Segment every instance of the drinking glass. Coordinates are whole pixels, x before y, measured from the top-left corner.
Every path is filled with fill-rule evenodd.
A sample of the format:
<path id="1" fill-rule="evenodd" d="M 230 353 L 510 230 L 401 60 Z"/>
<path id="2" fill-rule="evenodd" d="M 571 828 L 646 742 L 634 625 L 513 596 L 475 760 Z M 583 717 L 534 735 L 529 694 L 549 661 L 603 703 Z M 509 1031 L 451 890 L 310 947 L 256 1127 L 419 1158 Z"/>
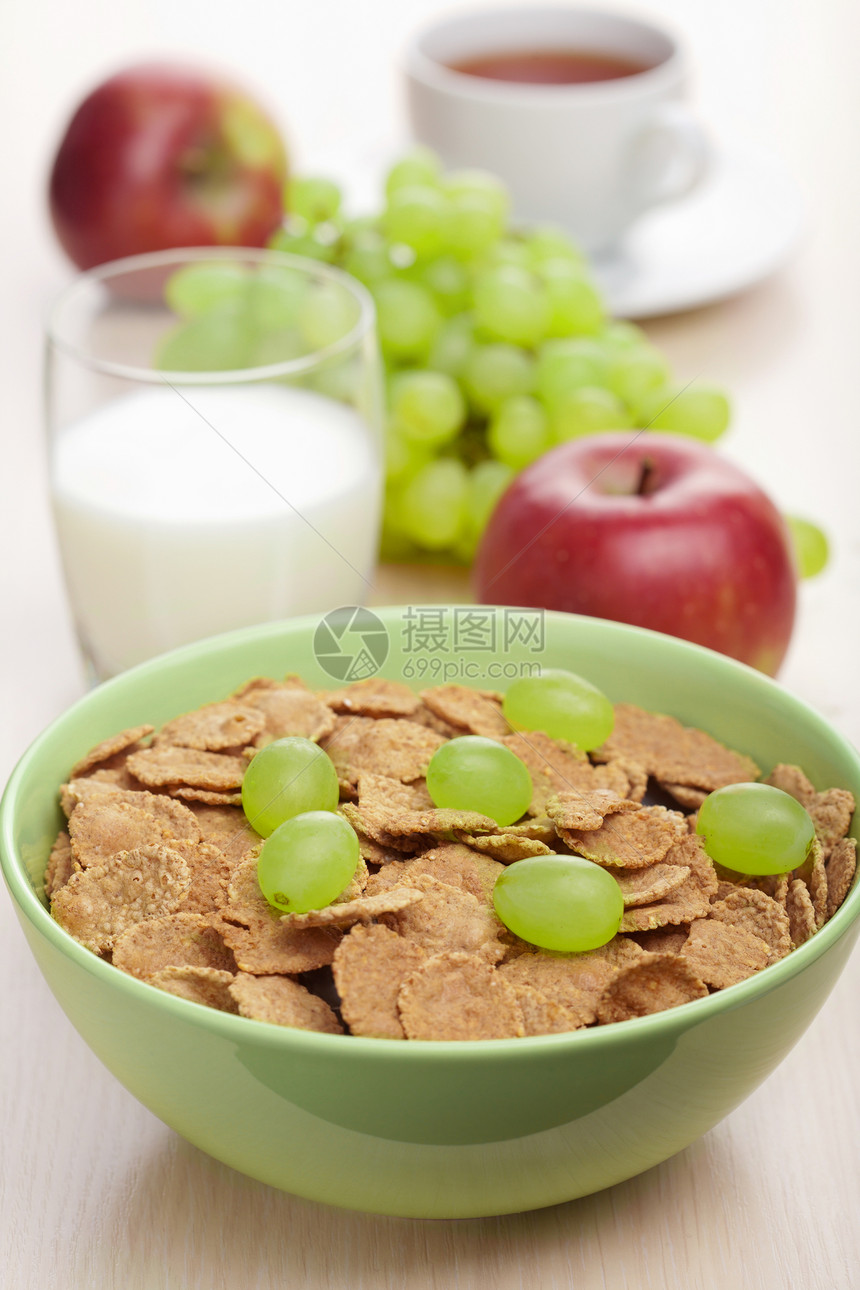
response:
<path id="1" fill-rule="evenodd" d="M 104 679 L 160 652 L 225 630 L 366 601 L 376 557 L 382 500 L 382 384 L 372 300 L 359 282 L 325 265 L 275 251 L 228 248 L 192 248 L 155 253 L 106 264 L 80 275 L 58 300 L 48 322 L 45 394 L 52 504 L 66 585 L 84 659 L 93 681 Z"/>

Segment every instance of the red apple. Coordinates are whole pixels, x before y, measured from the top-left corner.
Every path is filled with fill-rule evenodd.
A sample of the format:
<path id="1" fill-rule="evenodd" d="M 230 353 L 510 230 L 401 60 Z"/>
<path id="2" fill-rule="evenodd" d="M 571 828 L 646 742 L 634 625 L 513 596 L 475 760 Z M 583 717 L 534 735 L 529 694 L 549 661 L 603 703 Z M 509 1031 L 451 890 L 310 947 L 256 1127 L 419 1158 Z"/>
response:
<path id="1" fill-rule="evenodd" d="M 60 144 L 50 178 L 50 208 L 55 230 L 67 254 L 81 269 L 133 254 L 169 248 L 218 244 L 262 246 L 282 220 L 287 157 L 279 132 L 262 108 L 242 90 L 213 75 L 177 66 L 147 64 L 122 70 L 94 90 L 77 109 Z"/>
<path id="2" fill-rule="evenodd" d="M 670 434 L 618 432 L 568 441 L 539 459 L 516 477 L 498 503 L 481 541 L 475 564 L 475 588 L 479 601 L 573 612 L 640 625 L 705 645 L 774 675 L 785 654 L 794 624 L 797 574 L 788 530 L 775 506 L 747 474 L 705 445 Z"/>

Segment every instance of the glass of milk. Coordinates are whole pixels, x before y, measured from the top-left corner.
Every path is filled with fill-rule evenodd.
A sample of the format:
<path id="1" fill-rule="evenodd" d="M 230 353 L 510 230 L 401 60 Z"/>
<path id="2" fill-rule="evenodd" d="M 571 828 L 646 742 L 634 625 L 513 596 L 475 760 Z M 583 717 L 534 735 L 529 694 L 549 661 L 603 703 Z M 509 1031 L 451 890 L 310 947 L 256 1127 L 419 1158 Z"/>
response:
<path id="1" fill-rule="evenodd" d="M 173 647 L 234 628 L 368 601 L 375 566 L 382 499 L 382 385 L 371 297 L 353 278 L 316 262 L 272 251 L 229 248 L 196 248 L 155 253 L 104 265 L 81 275 L 57 302 L 47 326 L 46 397 L 51 489 L 56 529 L 69 598 L 86 664 L 93 680 L 101 680 Z"/>

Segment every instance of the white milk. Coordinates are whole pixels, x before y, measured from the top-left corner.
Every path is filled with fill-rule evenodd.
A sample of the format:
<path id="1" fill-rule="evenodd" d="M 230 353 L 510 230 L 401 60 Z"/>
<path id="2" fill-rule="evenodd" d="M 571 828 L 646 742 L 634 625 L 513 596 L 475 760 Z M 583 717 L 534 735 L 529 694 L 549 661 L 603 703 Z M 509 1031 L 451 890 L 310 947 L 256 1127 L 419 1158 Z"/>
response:
<path id="1" fill-rule="evenodd" d="M 110 402 L 59 434 L 54 449 L 52 487 L 56 522 L 68 587 L 80 637 L 99 677 L 111 675 L 165 650 L 231 628 L 365 601 L 376 552 L 381 484 L 379 454 L 370 429 L 352 408 L 308 391 L 277 385 L 184 387 L 181 396 L 171 389 L 146 389 Z"/>

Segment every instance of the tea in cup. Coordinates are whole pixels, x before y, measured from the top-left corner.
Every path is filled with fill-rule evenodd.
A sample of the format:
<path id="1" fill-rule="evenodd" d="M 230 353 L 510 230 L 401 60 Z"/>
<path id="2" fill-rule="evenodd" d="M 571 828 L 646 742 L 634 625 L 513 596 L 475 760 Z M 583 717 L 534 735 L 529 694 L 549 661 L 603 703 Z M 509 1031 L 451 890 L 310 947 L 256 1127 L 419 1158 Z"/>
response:
<path id="1" fill-rule="evenodd" d="M 525 223 L 558 222 L 593 256 L 612 251 L 639 216 L 658 204 L 682 198 L 706 173 L 709 151 L 705 134 L 683 100 L 687 72 L 685 56 L 674 37 L 654 24 L 618 14 L 583 9 L 522 7 L 461 14 L 430 25 L 415 37 L 407 54 L 406 71 L 409 112 L 415 138 L 438 153 L 446 167 L 480 167 L 504 180 L 512 195 L 515 217 Z"/>

